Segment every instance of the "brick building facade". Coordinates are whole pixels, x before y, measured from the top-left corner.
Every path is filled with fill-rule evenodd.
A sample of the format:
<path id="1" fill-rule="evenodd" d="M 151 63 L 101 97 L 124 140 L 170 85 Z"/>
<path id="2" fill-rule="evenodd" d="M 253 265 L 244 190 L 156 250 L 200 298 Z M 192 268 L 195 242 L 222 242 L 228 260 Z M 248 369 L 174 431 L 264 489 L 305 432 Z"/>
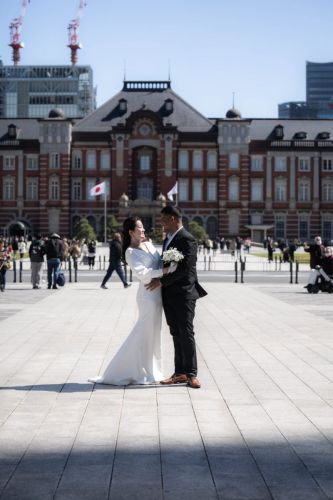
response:
<path id="1" fill-rule="evenodd" d="M 177 203 L 183 212 L 185 225 L 192 220 L 200 222 L 211 236 L 251 235 L 255 241 L 260 241 L 268 234 L 278 238 L 300 238 L 304 240 L 319 234 L 330 240 L 333 235 L 333 120 L 242 119 L 237 110 L 229 110 L 224 118 L 209 119 L 203 116 L 174 92 L 168 82 L 125 82 L 122 90 L 90 115 L 75 124 L 58 110 L 53 110 L 48 119 L 0 119 L 0 230 L 8 233 L 17 221 L 23 222 L 28 232 L 59 232 L 64 235 L 71 235 L 78 220 L 85 216 L 98 231 L 104 227 L 104 197 L 89 197 L 90 188 L 100 182 L 107 182 L 107 211 L 121 221 L 130 214 L 140 214 L 147 228 L 158 226 L 161 207 L 166 203 L 166 194 L 178 182 Z"/>

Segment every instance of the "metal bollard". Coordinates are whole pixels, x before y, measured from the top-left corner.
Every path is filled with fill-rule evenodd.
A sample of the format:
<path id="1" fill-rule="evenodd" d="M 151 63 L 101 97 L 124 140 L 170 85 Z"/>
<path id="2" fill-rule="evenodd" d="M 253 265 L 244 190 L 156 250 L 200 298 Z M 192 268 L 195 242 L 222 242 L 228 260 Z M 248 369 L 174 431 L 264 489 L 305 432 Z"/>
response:
<path id="1" fill-rule="evenodd" d="M 206 271 L 206 257 L 204 254 L 204 271 Z"/>
<path id="2" fill-rule="evenodd" d="M 243 261 L 240 262 L 241 276 L 241 283 L 244 283 L 244 278 L 245 262 Z"/>
<path id="3" fill-rule="evenodd" d="M 123 264 L 124 268 L 125 281 L 126 283 L 128 282 L 127 277 L 127 266 L 126 262 Z"/>
<path id="4" fill-rule="evenodd" d="M 291 260 L 290 262 L 290 284 L 294 283 L 293 282 L 293 264 Z"/>
<path id="5" fill-rule="evenodd" d="M 72 280 L 72 269 L 71 260 L 69 256 L 68 261 L 68 265 L 69 277 L 69 281 L 71 284 Z"/>
<path id="6" fill-rule="evenodd" d="M 299 263 L 300 262 L 296 261 L 295 274 L 295 284 L 298 284 L 298 279 L 299 267 Z"/>
<path id="7" fill-rule="evenodd" d="M 275 271 L 277 271 L 277 266 L 278 268 L 277 263 L 277 257 L 276 255 L 274 259 L 275 261 Z"/>
<path id="8" fill-rule="evenodd" d="M 15 284 L 17 280 L 17 276 L 16 271 L 17 271 L 16 266 L 16 260 L 14 257 L 13 264 L 13 281 Z"/>
<path id="9" fill-rule="evenodd" d="M 104 254 L 103 259 L 103 269 L 105 272 L 106 266 L 106 258 Z"/>
<path id="10" fill-rule="evenodd" d="M 23 264 L 22 260 L 20 260 L 19 267 L 19 282 L 22 283 L 22 278 Z"/>
<path id="11" fill-rule="evenodd" d="M 130 268 L 130 282 L 134 281 L 133 280 L 132 274 L 132 270 Z"/>
<path id="12" fill-rule="evenodd" d="M 75 284 L 78 280 L 77 281 L 78 270 L 78 261 L 77 257 L 74 261 L 74 278 Z"/>
<path id="13" fill-rule="evenodd" d="M 208 261 L 208 269 L 210 272 L 211 268 L 211 259 L 212 261 L 211 256 L 209 256 Z"/>
<path id="14" fill-rule="evenodd" d="M 99 270 L 103 269 L 102 268 L 101 263 L 101 257 L 100 255 L 98 260 L 99 262 Z"/>
<path id="15" fill-rule="evenodd" d="M 235 264 L 235 283 L 238 283 L 238 264 L 237 259 L 234 264 Z"/>

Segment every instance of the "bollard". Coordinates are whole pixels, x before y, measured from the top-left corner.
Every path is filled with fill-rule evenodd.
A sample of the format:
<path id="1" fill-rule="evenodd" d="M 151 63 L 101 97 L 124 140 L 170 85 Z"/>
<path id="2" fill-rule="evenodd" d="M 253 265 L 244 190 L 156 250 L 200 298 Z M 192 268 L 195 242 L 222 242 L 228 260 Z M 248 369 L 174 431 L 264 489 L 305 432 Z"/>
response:
<path id="1" fill-rule="evenodd" d="M 204 255 L 204 271 L 206 271 L 206 255 Z"/>
<path id="2" fill-rule="evenodd" d="M 244 278 L 245 262 L 243 261 L 242 260 L 240 264 L 241 274 L 241 283 L 244 283 Z"/>
<path id="3" fill-rule="evenodd" d="M 293 282 L 293 264 L 291 260 L 290 262 L 290 284 L 294 283 Z"/>
<path id="4" fill-rule="evenodd" d="M 211 268 L 211 260 L 212 260 L 210 255 L 209 254 L 208 263 L 208 269 L 210 272 Z"/>
<path id="5" fill-rule="evenodd" d="M 22 260 L 20 260 L 19 265 L 19 282 L 22 283 L 22 278 L 23 264 Z"/>
<path id="6" fill-rule="evenodd" d="M 277 257 L 276 255 L 274 259 L 275 263 L 275 271 L 277 271 Z"/>
<path id="7" fill-rule="evenodd" d="M 123 265 L 124 266 L 124 270 L 125 280 L 126 284 L 128 282 L 127 279 L 127 265 L 125 261 Z"/>
<path id="8" fill-rule="evenodd" d="M 238 281 L 238 263 L 236 259 L 235 264 L 235 283 L 239 282 Z"/>
<path id="9" fill-rule="evenodd" d="M 103 269 L 105 272 L 106 266 L 106 258 L 104 254 L 103 259 Z"/>
<path id="10" fill-rule="evenodd" d="M 133 280 L 132 274 L 132 270 L 130 268 L 130 282 L 134 281 Z"/>
<path id="11" fill-rule="evenodd" d="M 99 270 L 103 269 L 102 268 L 101 263 L 101 257 L 100 255 L 98 260 L 99 262 Z"/>
<path id="12" fill-rule="evenodd" d="M 298 284 L 298 277 L 299 267 L 299 263 L 300 262 L 296 261 L 295 274 L 295 284 Z"/>
<path id="13" fill-rule="evenodd" d="M 16 260 L 14 257 L 13 264 L 13 281 L 15 284 L 17 280 L 16 269 Z"/>
<path id="14" fill-rule="evenodd" d="M 78 267 L 78 260 L 77 257 L 74 261 L 74 280 L 76 284 L 78 280 L 77 281 Z"/>
<path id="15" fill-rule="evenodd" d="M 69 281 L 71 284 L 72 280 L 72 269 L 71 260 L 69 256 L 68 261 L 68 265 L 69 277 Z"/>

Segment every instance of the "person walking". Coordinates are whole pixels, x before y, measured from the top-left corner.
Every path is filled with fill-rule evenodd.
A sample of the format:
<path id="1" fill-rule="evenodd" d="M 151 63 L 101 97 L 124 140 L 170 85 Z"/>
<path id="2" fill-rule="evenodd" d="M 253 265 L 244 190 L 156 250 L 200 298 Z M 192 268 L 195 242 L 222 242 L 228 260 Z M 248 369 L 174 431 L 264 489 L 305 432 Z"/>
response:
<path id="1" fill-rule="evenodd" d="M 0 291 L 3 292 L 5 291 L 6 283 L 6 274 L 11 265 L 10 260 L 11 262 L 11 256 L 9 251 L 8 248 L 7 242 L 4 240 L 0 240 Z"/>
<path id="2" fill-rule="evenodd" d="M 29 254 L 31 266 L 31 281 L 33 289 L 37 289 L 41 288 L 41 275 L 45 252 L 45 245 L 40 234 L 37 234 L 32 240 L 31 244 L 29 248 Z"/>
<path id="3" fill-rule="evenodd" d="M 48 289 L 57 289 L 57 279 L 60 268 L 63 251 L 62 242 L 59 235 L 54 232 L 46 243 L 45 249 L 47 258 L 48 278 Z"/>
<path id="4" fill-rule="evenodd" d="M 88 243 L 88 260 L 89 270 L 93 270 L 94 269 L 96 253 L 96 242 L 93 240 Z"/>
<path id="5" fill-rule="evenodd" d="M 193 324 L 195 313 L 196 300 L 208 294 L 198 282 L 196 269 L 197 253 L 197 243 L 193 236 L 182 227 L 181 215 L 177 208 L 171 205 L 166 205 L 161 212 L 161 222 L 167 236 L 163 243 L 163 252 L 171 248 L 178 250 L 185 257 L 178 264 L 176 270 L 171 274 L 166 274 L 146 285 L 146 289 L 153 291 L 157 287 L 162 286 L 162 298 L 165 315 L 173 338 L 175 357 L 174 355 L 175 370 L 173 375 L 160 382 L 165 385 L 187 383 L 192 389 L 200 388 L 201 385 L 197 377 L 197 366 L 196 347 L 194 335 Z"/>
<path id="6" fill-rule="evenodd" d="M 314 239 L 314 244 L 312 244 L 308 245 L 308 243 L 304 242 L 304 251 L 310 253 L 310 267 L 311 269 L 315 269 L 317 265 L 321 266 L 321 262 L 324 252 L 324 245 L 322 244 L 322 240 L 320 236 L 316 236 Z"/>
<path id="7" fill-rule="evenodd" d="M 121 237 L 120 233 L 115 233 L 110 243 L 109 264 L 106 274 L 102 281 L 101 288 L 107 289 L 106 284 L 112 275 L 115 270 L 123 284 L 125 289 L 131 285 L 126 281 L 124 274 L 121 263 L 122 249 Z"/>

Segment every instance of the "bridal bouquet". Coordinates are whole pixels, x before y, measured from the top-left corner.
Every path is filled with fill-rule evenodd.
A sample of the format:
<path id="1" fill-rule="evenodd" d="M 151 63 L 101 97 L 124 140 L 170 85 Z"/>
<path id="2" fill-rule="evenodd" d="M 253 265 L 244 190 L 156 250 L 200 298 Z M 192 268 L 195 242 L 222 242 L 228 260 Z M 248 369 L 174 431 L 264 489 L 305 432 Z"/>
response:
<path id="1" fill-rule="evenodd" d="M 184 255 L 178 250 L 175 248 L 173 248 L 172 247 L 167 250 L 163 252 L 162 259 L 164 264 L 178 263 L 182 260 L 184 259 Z"/>

